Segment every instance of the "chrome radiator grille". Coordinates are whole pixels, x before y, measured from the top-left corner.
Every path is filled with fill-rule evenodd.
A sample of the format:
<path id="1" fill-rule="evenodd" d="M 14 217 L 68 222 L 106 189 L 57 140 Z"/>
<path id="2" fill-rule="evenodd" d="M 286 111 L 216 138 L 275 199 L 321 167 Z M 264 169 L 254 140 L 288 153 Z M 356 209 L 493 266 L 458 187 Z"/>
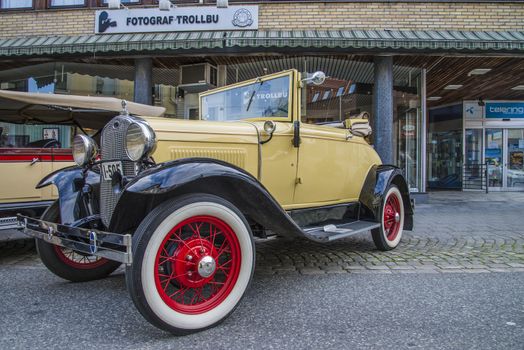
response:
<path id="1" fill-rule="evenodd" d="M 101 161 L 122 161 L 124 176 L 136 176 L 135 164 L 128 157 L 125 150 L 125 137 L 128 126 L 133 122 L 132 117 L 126 116 L 117 116 L 110 121 L 103 129 L 101 137 Z M 109 226 L 113 212 L 121 193 L 115 193 L 112 187 L 111 181 L 105 181 L 101 177 L 100 192 L 100 208 L 101 218 L 104 225 Z"/>

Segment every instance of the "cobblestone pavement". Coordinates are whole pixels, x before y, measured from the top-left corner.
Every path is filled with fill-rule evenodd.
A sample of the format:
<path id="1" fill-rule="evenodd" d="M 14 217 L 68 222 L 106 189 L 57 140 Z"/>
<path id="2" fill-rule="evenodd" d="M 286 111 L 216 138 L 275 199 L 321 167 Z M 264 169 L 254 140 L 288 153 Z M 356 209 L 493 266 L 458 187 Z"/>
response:
<path id="1" fill-rule="evenodd" d="M 377 273 L 385 274 L 398 273 L 455 273 L 524 272 L 524 193 L 492 193 L 488 194 L 460 192 L 456 193 L 445 192 L 431 194 L 429 204 L 417 205 L 415 219 L 415 230 L 411 232 L 406 231 L 399 247 L 392 251 L 384 252 L 376 250 L 369 234 L 363 234 L 327 244 L 322 244 L 300 239 L 293 240 L 280 238 L 257 242 L 257 264 L 255 273 L 259 275 L 286 274 Z M 44 268 L 37 258 L 33 244 L 28 241 L 17 241 L 0 244 L 0 265 L 11 265 L 16 268 Z"/>

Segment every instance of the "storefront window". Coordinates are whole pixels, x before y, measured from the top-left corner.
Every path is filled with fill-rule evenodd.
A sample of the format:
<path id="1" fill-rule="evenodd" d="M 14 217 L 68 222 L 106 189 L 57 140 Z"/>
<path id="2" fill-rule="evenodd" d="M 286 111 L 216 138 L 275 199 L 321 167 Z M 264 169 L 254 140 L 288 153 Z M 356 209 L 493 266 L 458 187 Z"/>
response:
<path id="1" fill-rule="evenodd" d="M 420 137 L 424 131 L 421 128 L 421 115 L 420 90 L 421 78 L 419 69 L 407 67 L 394 67 L 394 128 L 397 134 L 394 140 L 396 147 L 395 157 L 397 164 L 404 172 L 405 177 L 411 192 L 418 192 L 421 188 L 421 163 L 422 157 L 421 150 Z"/>
<path id="2" fill-rule="evenodd" d="M 173 68 L 153 68 L 153 104 L 166 107 L 165 117 L 196 119 L 201 115 L 211 120 L 233 119 L 255 117 L 287 117 L 287 98 L 278 98 L 269 104 L 271 108 L 261 108 L 268 103 L 259 99 L 268 94 L 265 90 L 270 89 L 268 97 L 271 97 L 274 89 L 265 83 L 260 86 L 260 91 L 256 92 L 247 115 L 239 111 L 251 96 L 244 91 L 238 91 L 238 96 L 219 95 L 204 100 L 204 110 L 200 111 L 199 94 L 215 87 L 236 83 L 295 68 L 304 75 L 322 70 L 328 78 L 321 86 L 308 85 L 303 89 L 302 104 L 302 123 L 324 123 L 358 117 L 368 117 L 372 128 L 374 124 L 373 107 L 374 63 L 368 60 L 351 60 L 341 56 L 288 56 L 283 57 L 258 57 L 247 60 L 240 58 L 224 58 L 214 61 L 213 57 L 207 57 L 209 64 L 217 67 L 218 77 L 193 84 L 183 84 L 181 64 Z M 51 92 L 65 94 L 110 96 L 130 100 L 134 98 L 134 65 L 92 64 L 69 62 L 52 62 L 0 72 L 0 88 L 21 91 Z M 394 161 L 404 172 L 411 191 L 421 191 L 421 137 L 422 133 L 420 93 L 421 89 L 421 71 L 417 68 L 393 65 L 394 139 Z M 373 145 L 373 133 L 367 140 Z M 212 100 L 221 97 L 221 101 Z"/>
<path id="3" fill-rule="evenodd" d="M 516 187 L 524 187 L 524 129 L 508 129 L 508 156 L 507 162 L 508 166 L 507 173 L 507 186 L 515 188 Z"/>
<path id="4" fill-rule="evenodd" d="M 0 8 L 5 9 L 30 8 L 34 7 L 33 6 L 33 0 L 0 0 Z"/>
<path id="5" fill-rule="evenodd" d="M 429 124 L 427 150 L 428 182 L 429 189 L 460 189 L 462 185 L 462 104 L 456 105 L 430 109 L 429 114 Z"/>

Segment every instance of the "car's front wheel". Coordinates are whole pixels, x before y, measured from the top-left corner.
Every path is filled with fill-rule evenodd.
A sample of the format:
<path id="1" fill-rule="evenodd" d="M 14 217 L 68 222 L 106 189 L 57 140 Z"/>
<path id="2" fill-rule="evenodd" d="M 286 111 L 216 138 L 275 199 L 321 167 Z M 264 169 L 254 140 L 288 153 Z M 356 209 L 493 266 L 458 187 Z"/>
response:
<path id="1" fill-rule="evenodd" d="M 143 316 L 155 326 L 178 335 L 192 333 L 215 325 L 227 317 L 237 306 L 244 294 L 251 280 L 255 263 L 254 245 L 250 228 L 243 214 L 230 203 L 218 197 L 204 194 L 188 195 L 165 202 L 157 207 L 146 217 L 133 236 L 133 264 L 126 269 L 126 281 L 133 301 Z"/>
<path id="2" fill-rule="evenodd" d="M 36 239 L 36 246 L 39 257 L 47 268 L 56 275 L 64 279 L 74 282 L 81 282 L 94 280 L 103 278 L 107 276 L 117 269 L 121 264 L 117 262 L 94 256 L 81 253 L 71 249 L 51 244 L 40 239 Z M 60 221 L 60 213 L 58 201 L 55 201 L 44 213 L 40 219 L 55 223 Z"/>
<path id="3" fill-rule="evenodd" d="M 380 250 L 385 251 L 393 249 L 399 244 L 402 236 L 404 223 L 404 208 L 402 196 L 397 186 L 393 185 L 390 185 L 383 200 L 381 210 L 380 212 L 381 226 L 371 231 L 373 240 L 376 246 Z"/>

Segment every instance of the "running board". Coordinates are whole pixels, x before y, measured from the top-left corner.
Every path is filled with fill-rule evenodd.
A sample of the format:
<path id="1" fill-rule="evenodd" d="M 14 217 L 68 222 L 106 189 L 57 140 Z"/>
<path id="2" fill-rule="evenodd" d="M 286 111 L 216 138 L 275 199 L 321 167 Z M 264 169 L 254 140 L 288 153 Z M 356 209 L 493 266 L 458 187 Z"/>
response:
<path id="1" fill-rule="evenodd" d="M 327 225 L 318 227 L 314 227 L 304 228 L 303 231 L 310 239 L 321 242 L 327 242 L 348 237 L 356 234 L 368 231 L 372 229 L 380 227 L 380 223 L 370 221 L 361 220 L 337 225 Z"/>

